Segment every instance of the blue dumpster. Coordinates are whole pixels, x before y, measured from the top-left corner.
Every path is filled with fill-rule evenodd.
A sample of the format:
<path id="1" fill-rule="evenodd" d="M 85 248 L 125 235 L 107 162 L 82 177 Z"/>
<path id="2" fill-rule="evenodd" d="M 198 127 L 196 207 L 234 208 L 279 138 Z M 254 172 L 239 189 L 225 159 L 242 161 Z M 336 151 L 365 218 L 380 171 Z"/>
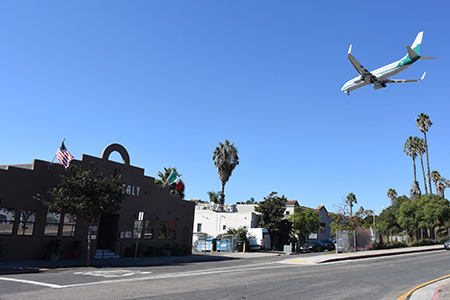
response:
<path id="1" fill-rule="evenodd" d="M 216 238 L 199 238 L 197 244 L 197 248 L 196 250 L 200 252 L 203 251 L 211 251 L 211 245 L 214 252 L 215 250 L 216 252 Z"/>
<path id="2" fill-rule="evenodd" d="M 221 241 L 217 241 L 217 251 L 231 251 L 231 241 L 229 240 L 219 240 Z"/>

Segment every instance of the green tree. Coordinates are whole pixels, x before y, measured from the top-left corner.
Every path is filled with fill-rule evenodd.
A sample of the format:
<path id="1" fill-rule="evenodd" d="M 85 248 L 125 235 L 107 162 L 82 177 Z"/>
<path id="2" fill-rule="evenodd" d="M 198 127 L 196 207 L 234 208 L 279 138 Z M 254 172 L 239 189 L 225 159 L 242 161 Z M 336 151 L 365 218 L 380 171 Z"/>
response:
<path id="1" fill-rule="evenodd" d="M 357 200 L 355 194 L 351 193 L 349 193 L 346 198 L 346 203 L 349 207 L 350 215 L 350 219 L 353 221 L 352 211 L 353 205 L 357 203 Z"/>
<path id="2" fill-rule="evenodd" d="M 62 175 L 60 183 L 55 187 L 49 191 L 50 197 L 50 201 L 41 195 L 36 195 L 35 199 L 39 200 L 47 208 L 49 212 L 60 213 L 66 213 L 74 215 L 78 219 L 82 219 L 86 220 L 89 226 L 88 234 L 87 257 L 87 265 L 89 266 L 90 262 L 91 238 L 92 238 L 91 229 L 98 221 L 102 216 L 118 210 L 122 201 L 127 197 L 120 175 L 116 176 L 106 177 L 99 173 L 97 168 L 94 164 L 90 164 L 88 170 L 84 170 L 79 166 L 72 165 L 66 170 L 66 174 Z"/>
<path id="3" fill-rule="evenodd" d="M 450 216 L 450 210 L 449 201 L 440 197 L 436 195 L 424 195 L 414 200 L 416 207 L 416 217 L 418 224 L 418 229 L 425 229 L 430 230 L 430 229 L 439 227 L 444 224 L 444 222 L 448 220 Z"/>
<path id="4" fill-rule="evenodd" d="M 248 204 L 256 204 L 257 203 L 253 197 L 252 196 L 251 198 L 244 203 Z"/>
<path id="5" fill-rule="evenodd" d="M 225 140 L 225 143 L 219 143 L 219 146 L 215 148 L 213 155 L 214 164 L 218 169 L 219 178 L 222 184 L 222 188 L 220 200 L 220 204 L 223 206 L 225 202 L 225 196 L 224 191 L 226 182 L 228 181 L 231 176 L 234 169 L 239 163 L 238 151 L 236 147 L 227 140 Z"/>
<path id="6" fill-rule="evenodd" d="M 430 193 L 432 193 L 431 184 L 431 177 L 429 160 L 428 147 L 427 136 L 426 134 L 431 126 L 432 126 L 432 123 L 429 117 L 429 116 L 424 113 L 421 113 L 416 119 L 416 125 L 420 131 L 424 134 L 424 140 L 426 153 L 427 163 L 427 171 L 429 182 L 430 189 Z"/>
<path id="7" fill-rule="evenodd" d="M 369 228 L 373 226 L 374 222 L 375 214 L 373 210 L 366 210 L 361 206 L 358 211 L 354 214 L 354 218 L 358 227 L 367 228 Z"/>
<path id="8" fill-rule="evenodd" d="M 431 172 L 431 179 L 435 185 L 438 196 L 440 194 L 439 191 L 441 191 L 443 197 L 445 186 L 445 178 L 442 177 L 438 171 L 435 170 Z"/>
<path id="9" fill-rule="evenodd" d="M 320 223 L 320 217 L 319 212 L 307 209 L 303 210 L 303 209 L 299 207 L 295 207 L 294 213 L 286 218 L 293 223 L 293 230 L 295 234 L 297 234 L 301 243 L 305 242 L 309 235 L 318 231 Z"/>
<path id="10" fill-rule="evenodd" d="M 397 197 L 398 195 L 395 189 L 391 188 L 390 188 L 387 193 L 387 195 L 391 200 L 391 205 Z"/>
<path id="11" fill-rule="evenodd" d="M 168 185 L 170 189 L 170 193 L 173 195 L 179 196 L 181 198 L 179 199 L 184 199 L 185 195 L 185 187 L 184 184 L 180 190 L 177 189 L 177 185 L 174 181 L 172 183 L 168 181 L 170 176 L 173 170 L 180 178 L 183 174 L 179 174 L 176 168 L 176 167 L 165 168 L 164 166 L 164 172 L 158 172 L 157 177 L 158 175 L 159 179 L 155 179 L 155 183 L 160 185 L 164 187 Z"/>
<path id="12" fill-rule="evenodd" d="M 424 154 L 426 149 L 425 146 L 424 140 L 420 138 L 418 138 L 416 146 L 416 149 L 417 153 L 420 157 L 422 171 L 424 183 L 425 191 L 426 194 L 428 194 L 426 178 L 423 161 L 423 154 Z M 430 185 L 430 189 L 431 191 L 431 187 Z"/>
<path id="13" fill-rule="evenodd" d="M 210 200 L 210 202 L 217 204 L 219 203 L 220 192 L 208 191 L 207 193 Z"/>
<path id="14" fill-rule="evenodd" d="M 272 192 L 269 196 L 265 197 L 263 201 L 259 202 L 255 207 L 256 212 L 260 213 L 260 217 L 259 226 L 268 230 L 271 238 L 272 244 L 274 246 L 278 249 L 289 239 L 290 235 L 290 231 L 291 223 L 284 218 L 287 200 L 284 195 L 279 197 L 276 192 Z"/>
<path id="15" fill-rule="evenodd" d="M 381 234 L 388 234 L 391 232 L 396 233 L 400 232 L 400 226 L 398 223 L 392 206 L 391 205 L 390 207 L 383 209 L 379 215 L 377 217 L 375 227 L 379 232 Z"/>
<path id="16" fill-rule="evenodd" d="M 228 235 L 235 235 L 237 236 L 237 240 L 240 241 L 247 242 L 248 238 L 247 239 L 248 232 L 247 228 L 240 226 L 242 227 L 236 228 L 238 229 L 233 228 L 229 228 L 226 233 Z"/>
<path id="17" fill-rule="evenodd" d="M 411 157 L 413 161 L 414 175 L 414 182 L 416 182 L 416 169 L 415 160 L 417 156 L 417 142 L 419 138 L 410 136 L 407 140 L 404 145 L 404 149 L 403 150 L 407 156 Z"/>
<path id="18" fill-rule="evenodd" d="M 410 237 L 414 236 L 417 232 L 418 226 L 418 221 L 416 217 L 416 213 L 417 209 L 416 205 L 416 201 L 406 201 L 401 204 L 399 209 L 397 213 L 397 221 L 401 227 L 402 229 L 406 229 L 407 230 Z M 420 197 L 416 197 L 414 200 L 418 199 Z"/>

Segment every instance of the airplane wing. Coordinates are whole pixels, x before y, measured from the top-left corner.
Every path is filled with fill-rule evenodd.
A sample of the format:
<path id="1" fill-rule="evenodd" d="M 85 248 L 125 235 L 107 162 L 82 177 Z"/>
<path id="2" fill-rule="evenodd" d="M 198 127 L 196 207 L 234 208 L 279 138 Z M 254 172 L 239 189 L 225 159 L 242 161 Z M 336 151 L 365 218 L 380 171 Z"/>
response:
<path id="1" fill-rule="evenodd" d="M 349 59 L 351 63 L 359 74 L 362 75 L 370 74 L 370 72 L 361 65 L 351 53 L 352 47 L 352 45 L 350 45 L 348 53 L 348 59 Z"/>
<path id="2" fill-rule="evenodd" d="M 423 80 L 425 76 L 426 72 L 424 72 L 424 73 L 420 79 L 388 79 L 384 80 L 384 83 L 402 83 L 413 82 L 417 82 Z"/>

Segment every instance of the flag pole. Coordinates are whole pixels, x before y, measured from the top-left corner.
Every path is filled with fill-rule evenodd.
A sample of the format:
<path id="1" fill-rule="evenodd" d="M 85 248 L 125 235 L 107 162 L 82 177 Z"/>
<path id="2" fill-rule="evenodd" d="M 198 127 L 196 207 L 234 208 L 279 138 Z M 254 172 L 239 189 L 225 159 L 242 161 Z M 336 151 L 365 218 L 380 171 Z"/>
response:
<path id="1" fill-rule="evenodd" d="M 53 163 L 54 159 L 56 158 L 56 152 L 52 160 L 49 165 L 49 168 Z M 64 137 L 61 144 L 64 143 L 64 142 L 66 138 L 67 137 Z"/>

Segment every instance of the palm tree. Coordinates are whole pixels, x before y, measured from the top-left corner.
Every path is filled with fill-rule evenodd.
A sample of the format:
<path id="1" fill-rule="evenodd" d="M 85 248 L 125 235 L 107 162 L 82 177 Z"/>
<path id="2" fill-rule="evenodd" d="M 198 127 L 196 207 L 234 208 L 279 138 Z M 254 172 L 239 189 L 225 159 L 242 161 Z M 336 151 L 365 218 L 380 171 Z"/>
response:
<path id="1" fill-rule="evenodd" d="M 431 178 L 433 181 L 436 187 L 436 191 L 442 190 L 443 191 L 445 187 L 445 178 L 442 177 L 439 172 L 435 170 L 431 172 Z"/>
<path id="2" fill-rule="evenodd" d="M 426 154 L 427 162 L 427 171 L 430 189 L 430 194 L 432 194 L 431 181 L 430 165 L 429 164 L 428 146 L 426 132 L 428 132 L 428 129 L 432 126 L 432 122 L 430 120 L 429 116 L 424 113 L 421 113 L 416 119 L 416 125 L 420 131 L 424 134 L 424 138 Z"/>
<path id="3" fill-rule="evenodd" d="M 176 167 L 170 168 L 165 168 L 164 166 L 164 172 L 158 172 L 157 176 L 158 175 L 159 179 L 155 179 L 155 183 L 160 185 L 164 187 L 168 184 L 169 184 L 170 189 L 170 193 L 173 195 L 177 195 L 182 199 L 184 199 L 185 194 L 184 193 L 185 189 L 184 185 L 180 190 L 177 189 L 176 184 L 177 183 L 168 183 L 169 178 L 173 170 L 180 178 L 183 175 L 178 173 Z"/>
<path id="4" fill-rule="evenodd" d="M 420 157 L 422 170 L 423 176 L 424 181 L 425 193 L 428 194 L 427 187 L 426 177 L 423 162 L 423 155 L 425 152 L 425 144 L 423 139 L 419 138 L 418 138 L 416 142 L 416 150 Z M 431 184 L 430 186 L 430 191 L 431 189 Z M 416 138 L 415 136 L 414 138 Z"/>
<path id="5" fill-rule="evenodd" d="M 417 149 L 416 151 L 417 143 L 417 137 L 414 137 L 410 136 L 407 140 L 404 145 L 404 150 L 403 150 L 406 154 L 406 155 L 411 157 L 413 161 L 414 175 L 414 182 L 416 182 L 416 169 L 415 160 L 417 156 Z"/>
<path id="6" fill-rule="evenodd" d="M 211 203 L 212 202 L 216 204 L 220 203 L 219 202 L 220 192 L 208 191 L 207 193 L 209 197 Z"/>
<path id="7" fill-rule="evenodd" d="M 390 188 L 387 193 L 387 196 L 391 199 L 391 203 L 392 205 L 395 199 L 396 199 L 398 195 L 395 189 L 391 188 Z"/>
<path id="8" fill-rule="evenodd" d="M 346 198 L 346 204 L 349 205 L 350 209 L 350 219 L 353 220 L 352 214 L 352 210 L 353 204 L 356 204 L 357 202 L 357 200 L 355 194 L 351 193 L 349 193 Z"/>
<path id="9" fill-rule="evenodd" d="M 220 143 L 218 147 L 215 148 L 213 155 L 214 164 L 218 169 L 219 178 L 222 183 L 222 188 L 220 200 L 220 204 L 224 205 L 225 201 L 225 197 L 224 192 L 225 185 L 231 175 L 233 170 L 239 163 L 238 151 L 236 147 L 227 140 L 226 139 L 224 144 Z"/>

